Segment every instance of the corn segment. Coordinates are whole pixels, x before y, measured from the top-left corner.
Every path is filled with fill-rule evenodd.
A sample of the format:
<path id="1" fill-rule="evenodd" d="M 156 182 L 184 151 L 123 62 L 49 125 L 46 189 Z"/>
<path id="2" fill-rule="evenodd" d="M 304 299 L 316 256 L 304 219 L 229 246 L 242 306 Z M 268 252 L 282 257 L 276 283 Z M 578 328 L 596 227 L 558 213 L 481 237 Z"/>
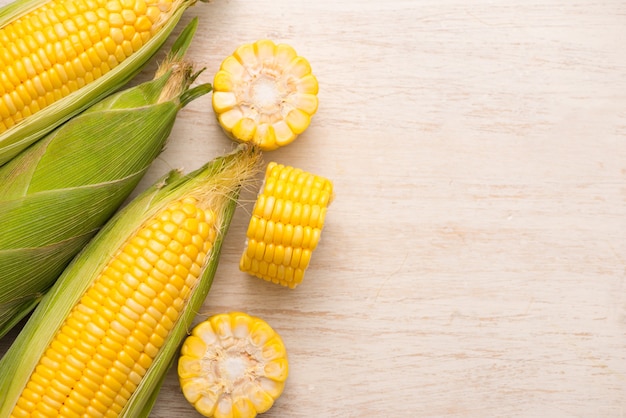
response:
<path id="1" fill-rule="evenodd" d="M 263 187 L 255 203 L 246 235 L 247 239 L 246 246 L 240 260 L 240 270 L 268 281 L 292 288 L 300 284 L 308 267 L 312 254 L 320 240 L 327 209 L 333 198 L 333 186 L 330 180 L 304 171 L 300 169 L 272 162 L 267 165 Z"/>
<path id="2" fill-rule="evenodd" d="M 157 51 L 167 38 L 184 12 L 195 0 L 18 0 L 0 10 L 0 165 L 5 163 L 22 150 L 69 118 L 128 82 Z"/>
<path id="3" fill-rule="evenodd" d="M 289 144 L 310 125 L 311 117 L 316 113 L 318 106 L 318 81 L 311 71 L 310 65 L 306 59 L 298 55 L 291 46 L 284 44 L 276 44 L 269 40 L 260 40 L 252 44 L 242 45 L 230 56 L 223 61 L 219 70 L 214 77 L 212 103 L 219 122 L 225 132 L 233 139 L 240 142 L 253 142 L 266 152 Z"/>
<path id="4" fill-rule="evenodd" d="M 155 79 L 109 96 L 58 128 L 0 168 L 0 287 L 0 336 L 5 334 L 36 305 L 73 257 L 111 216 L 134 189 L 152 162 L 164 148 L 178 113 L 186 103 L 210 91 L 210 85 L 206 84 L 190 87 L 197 74 L 183 56 L 198 23 L 194 19 L 182 32 L 157 72 Z"/>
<path id="5" fill-rule="evenodd" d="M 263 319 L 240 312 L 232 312 L 214 315 L 197 325 L 183 343 L 178 363 L 178 375 L 182 391 L 185 397 L 202 416 L 220 418 L 232 417 L 243 418 L 252 418 L 270 409 L 283 391 L 288 374 L 288 360 L 285 346 L 280 336 Z"/>
<path id="6" fill-rule="evenodd" d="M 217 264 L 222 241 L 234 212 L 240 188 L 254 177 L 260 161 L 260 153 L 249 147 L 240 147 L 237 151 L 213 161 L 185 177 L 174 171 L 143 193 L 117 214 L 72 262 L 39 305 L 0 363 L 0 416 L 85 416 L 128 417 L 147 416 L 163 379 L 210 288 Z"/>

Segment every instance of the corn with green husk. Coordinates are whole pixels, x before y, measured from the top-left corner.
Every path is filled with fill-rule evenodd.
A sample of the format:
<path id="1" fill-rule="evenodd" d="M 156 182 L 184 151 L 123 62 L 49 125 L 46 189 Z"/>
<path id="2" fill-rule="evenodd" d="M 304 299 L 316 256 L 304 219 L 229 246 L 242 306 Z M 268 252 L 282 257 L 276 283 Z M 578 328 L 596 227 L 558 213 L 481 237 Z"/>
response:
<path id="1" fill-rule="evenodd" d="M 210 84 L 189 87 L 197 75 L 183 56 L 197 26 L 197 21 L 193 19 L 174 44 L 169 56 L 161 65 L 154 80 L 139 85 L 108 97 L 63 125 L 0 168 L 0 286 L 0 337 L 30 311 L 72 258 L 110 217 L 131 193 L 151 163 L 163 149 L 175 121 L 178 111 L 190 101 L 210 91 Z"/>
<path id="2" fill-rule="evenodd" d="M 135 76 L 164 43 L 188 7 L 194 4 L 195 0 L 18 0 L 0 9 L 0 165 L 4 164 L 25 148 L 77 113 L 121 87 Z"/>
<path id="3" fill-rule="evenodd" d="M 38 306 L 0 363 L 0 416 L 35 416 L 39 413 L 48 416 L 147 416 L 154 402 L 167 370 L 175 361 L 177 352 L 209 290 L 217 267 L 221 245 L 236 207 L 239 190 L 258 173 L 261 154 L 255 149 L 243 144 L 238 150 L 211 162 L 186 176 L 173 172 L 140 195 L 114 216 L 68 267 Z"/>

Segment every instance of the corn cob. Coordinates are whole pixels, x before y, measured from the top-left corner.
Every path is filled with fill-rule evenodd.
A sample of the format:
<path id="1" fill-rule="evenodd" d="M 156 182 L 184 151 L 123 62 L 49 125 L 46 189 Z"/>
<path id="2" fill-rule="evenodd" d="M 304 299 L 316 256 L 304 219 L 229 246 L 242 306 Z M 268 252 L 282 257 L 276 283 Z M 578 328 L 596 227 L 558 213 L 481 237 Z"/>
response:
<path id="1" fill-rule="evenodd" d="M 301 283 L 313 253 L 320 239 L 328 206 L 333 198 L 333 185 L 328 179 L 288 166 L 272 162 L 267 165 L 263 187 L 255 203 L 246 235 L 247 239 L 246 246 L 240 260 L 240 270 L 260 278 L 292 288 Z"/>
<path id="2" fill-rule="evenodd" d="M 91 416 L 147 416 L 163 379 L 209 290 L 217 265 L 221 244 L 235 209 L 238 193 L 243 184 L 254 177 L 261 154 L 250 147 L 242 147 L 234 153 L 218 158 L 186 176 L 174 171 L 140 195 L 114 216 L 68 267 L 36 309 L 0 363 L 0 416 L 30 416 L 39 411 L 48 416 L 73 416 L 74 412 Z"/>
<path id="3" fill-rule="evenodd" d="M 251 418 L 270 409 L 278 397 L 282 394 L 288 374 L 288 363 L 286 349 L 280 336 L 263 319 L 240 312 L 214 315 L 197 325 L 183 343 L 178 364 L 178 375 L 182 391 L 186 399 L 195 407 L 198 412 L 207 417 L 223 418 L 228 417 Z"/>
<path id="4" fill-rule="evenodd" d="M 18 155 L 11 161 L 0 168 L 0 282 L 0 337 L 30 311 L 72 258 L 87 242 L 122 203 L 136 186 L 151 163 L 163 149 L 179 110 L 189 101 L 211 90 L 208 84 L 189 88 L 196 75 L 183 56 L 197 26 L 197 20 L 192 20 L 179 37 L 167 59 L 161 65 L 154 80 L 112 95 L 85 111 Z"/>
<path id="5" fill-rule="evenodd" d="M 0 165 L 4 164 L 19 152 L 69 118 L 128 82 L 157 51 L 167 38 L 184 12 L 195 0 L 18 0 L 0 9 Z"/>
<path id="6" fill-rule="evenodd" d="M 268 40 L 260 40 L 252 44 L 242 45 L 230 56 L 223 61 L 219 70 L 214 77 L 212 103 L 219 122 L 226 134 L 236 141 L 243 142 L 251 141 L 265 151 L 273 150 L 290 143 L 309 126 L 312 116 L 316 113 L 318 106 L 318 83 L 307 60 L 297 54 L 293 48 L 285 44 L 277 44 Z"/>

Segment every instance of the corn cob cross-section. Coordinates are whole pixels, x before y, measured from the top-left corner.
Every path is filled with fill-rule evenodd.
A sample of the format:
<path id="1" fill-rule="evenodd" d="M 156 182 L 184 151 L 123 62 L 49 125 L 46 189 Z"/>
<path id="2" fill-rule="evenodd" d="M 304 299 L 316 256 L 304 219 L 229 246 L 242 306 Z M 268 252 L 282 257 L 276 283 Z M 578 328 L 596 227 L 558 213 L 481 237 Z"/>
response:
<path id="1" fill-rule="evenodd" d="M 240 269 L 259 278 L 293 288 L 302 282 L 305 271 L 308 267 L 313 252 L 316 248 L 321 236 L 327 209 L 333 198 L 333 184 L 326 178 L 306 172 L 300 169 L 272 162 L 266 168 L 264 184 L 255 204 L 247 232 L 247 244 L 240 260 Z"/>
<path id="2" fill-rule="evenodd" d="M 288 364 L 286 348 L 280 336 L 263 319 L 240 312 L 231 312 L 214 315 L 197 325 L 183 343 L 178 364 L 178 372 L 181 388 L 187 400 L 204 416 L 219 418 L 233 417 L 242 418 L 253 418 L 258 414 L 268 411 L 283 391 L 288 374 Z"/>
<path id="3" fill-rule="evenodd" d="M 217 266 L 221 244 L 235 208 L 238 189 L 253 177 L 260 155 L 246 147 L 236 152 L 218 159 L 186 176 L 174 172 L 134 200 L 108 223 L 66 270 L 40 304 L 0 363 L 0 416 L 22 417 L 31 416 L 57 416 L 128 417 L 147 416 L 167 370 L 208 292 Z"/>
<path id="4" fill-rule="evenodd" d="M 318 111 L 318 82 L 311 69 L 309 62 L 288 45 L 275 43 L 269 40 L 260 40 L 252 44 L 242 45 L 230 56 L 224 60 L 214 79 L 213 108 L 224 131 L 233 139 L 240 142 L 252 142 L 265 151 L 272 150 L 290 143 L 309 127 L 312 116 Z"/>
<path id="5" fill-rule="evenodd" d="M 18 0 L 0 10 L 0 165 L 18 152 L 76 113 L 120 87 L 133 77 L 165 41 L 183 13 L 196 0 Z"/>

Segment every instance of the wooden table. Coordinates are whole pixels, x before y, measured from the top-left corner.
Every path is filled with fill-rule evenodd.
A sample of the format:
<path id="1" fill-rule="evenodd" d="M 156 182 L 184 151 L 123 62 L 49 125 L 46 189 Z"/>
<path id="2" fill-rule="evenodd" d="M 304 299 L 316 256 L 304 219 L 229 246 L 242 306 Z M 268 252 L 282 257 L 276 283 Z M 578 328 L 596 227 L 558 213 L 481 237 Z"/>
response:
<path id="1" fill-rule="evenodd" d="M 445 0 L 244 1 L 216 0 L 190 8 L 177 30 L 196 15 L 201 25 L 188 55 L 201 67 L 207 67 L 200 80 L 210 82 L 222 59 L 241 44 L 265 38 L 288 43 L 309 60 L 320 83 L 320 108 L 307 132 L 289 147 L 265 154 L 265 159 L 295 166 L 333 179 L 336 190 L 322 237 L 302 285 L 293 291 L 247 276 L 237 269 L 255 192 L 244 194 L 224 246 L 222 261 L 202 314 L 241 310 L 263 317 L 283 336 L 290 356 L 290 374 L 284 394 L 264 417 L 626 417 L 626 7 L 622 0 L 473 1 Z M 170 168 L 192 169 L 233 147 L 217 125 L 207 96 L 192 103 L 181 112 L 168 146 L 139 187 L 145 188 Z M 153 411 L 152 417 L 199 417 L 183 398 L 172 369 Z M 157 62 L 148 65 L 138 79 L 149 79 Z"/>

